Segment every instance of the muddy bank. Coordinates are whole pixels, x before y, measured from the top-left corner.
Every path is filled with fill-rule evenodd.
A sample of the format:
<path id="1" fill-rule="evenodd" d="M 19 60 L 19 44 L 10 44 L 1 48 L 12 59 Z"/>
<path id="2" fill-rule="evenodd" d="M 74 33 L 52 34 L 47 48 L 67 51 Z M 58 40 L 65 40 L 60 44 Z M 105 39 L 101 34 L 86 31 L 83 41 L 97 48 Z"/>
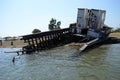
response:
<path id="1" fill-rule="evenodd" d="M 20 40 L 15 40 L 13 41 L 2 41 L 2 47 L 0 44 L 0 48 L 15 47 L 13 48 L 21 48 L 26 45 L 28 44 L 24 43 L 24 41 Z M 119 38 L 120 40 L 120 33 L 112 33 L 108 36 L 110 37 L 112 37 Z M 80 45 L 80 46 L 84 44 L 78 43 L 74 44 L 73 42 L 72 44 L 69 45 Z M 13 42 L 13 45 L 11 45 L 11 42 Z"/>
<path id="2" fill-rule="evenodd" d="M 120 38 L 120 33 L 112 33 L 108 36 L 111 37 L 113 37 Z"/>
<path id="3" fill-rule="evenodd" d="M 26 45 L 28 44 L 24 43 L 24 41 L 20 40 L 15 40 L 13 41 L 2 41 L 2 45 L 0 45 L 0 48 L 6 48 L 10 47 L 17 48 L 21 48 Z"/>

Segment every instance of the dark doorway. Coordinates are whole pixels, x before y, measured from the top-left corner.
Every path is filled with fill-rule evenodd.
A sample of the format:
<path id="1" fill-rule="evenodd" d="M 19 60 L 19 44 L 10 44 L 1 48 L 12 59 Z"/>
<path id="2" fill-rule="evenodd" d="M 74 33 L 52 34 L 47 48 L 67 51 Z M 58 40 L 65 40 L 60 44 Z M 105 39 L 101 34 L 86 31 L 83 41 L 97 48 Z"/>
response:
<path id="1" fill-rule="evenodd" d="M 82 29 L 81 32 L 81 34 L 86 35 L 87 35 L 88 29 L 86 28 L 87 29 Z"/>

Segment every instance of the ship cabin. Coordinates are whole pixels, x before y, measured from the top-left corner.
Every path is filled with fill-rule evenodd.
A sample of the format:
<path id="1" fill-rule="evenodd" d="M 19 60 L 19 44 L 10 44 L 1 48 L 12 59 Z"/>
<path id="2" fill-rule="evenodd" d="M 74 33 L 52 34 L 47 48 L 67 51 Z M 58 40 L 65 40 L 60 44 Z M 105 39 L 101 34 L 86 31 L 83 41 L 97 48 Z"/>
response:
<path id="1" fill-rule="evenodd" d="M 92 9 L 80 8 L 78 10 L 77 19 L 76 23 L 74 23 L 70 24 L 69 29 L 70 27 L 70 32 L 74 34 L 78 34 L 83 35 L 94 38 L 99 38 L 103 37 L 101 38 L 108 36 L 112 29 L 112 28 L 104 24 L 106 12 L 105 10 Z"/>

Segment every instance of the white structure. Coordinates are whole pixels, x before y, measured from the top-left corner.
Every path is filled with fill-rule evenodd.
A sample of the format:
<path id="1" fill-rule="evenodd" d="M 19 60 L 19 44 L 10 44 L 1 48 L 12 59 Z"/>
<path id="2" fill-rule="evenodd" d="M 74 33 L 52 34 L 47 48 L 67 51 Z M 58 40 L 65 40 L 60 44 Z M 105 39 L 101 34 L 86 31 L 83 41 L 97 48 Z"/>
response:
<path id="1" fill-rule="evenodd" d="M 86 28 L 88 28 L 87 24 L 88 22 L 88 9 L 78 9 L 77 20 L 77 25 L 76 23 L 77 29 L 77 33 L 81 33 L 81 29 Z"/>
<path id="2" fill-rule="evenodd" d="M 101 30 L 103 30 L 104 23 L 105 19 L 106 11 L 104 10 L 90 9 L 83 9 L 79 8 L 78 11 L 77 17 L 77 21 L 76 26 L 77 34 L 84 34 L 88 36 L 96 38 L 101 37 L 102 33 L 101 35 Z"/>

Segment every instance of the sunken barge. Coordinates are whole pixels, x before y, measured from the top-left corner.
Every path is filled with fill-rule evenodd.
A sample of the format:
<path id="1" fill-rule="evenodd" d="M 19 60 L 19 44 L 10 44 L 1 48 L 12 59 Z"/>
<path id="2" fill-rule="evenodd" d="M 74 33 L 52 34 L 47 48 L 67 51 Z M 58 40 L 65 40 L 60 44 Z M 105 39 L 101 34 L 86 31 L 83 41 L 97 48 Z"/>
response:
<path id="1" fill-rule="evenodd" d="M 57 30 L 50 31 L 33 34 L 27 35 L 22 36 L 22 41 L 23 39 L 25 43 L 28 43 L 28 45 L 23 47 L 22 50 L 22 52 L 29 53 L 42 50 L 47 49 L 61 45 L 62 45 L 73 42 L 81 42 L 85 40 L 87 40 L 87 41 L 83 47 L 81 48 L 79 52 L 85 51 L 84 50 L 88 47 L 89 47 L 93 45 L 96 45 L 96 43 L 100 43 L 107 39 L 107 38 L 110 33 L 112 28 L 104 24 L 106 12 L 105 10 L 91 9 L 85 9 L 79 8 L 78 10 L 77 19 L 76 23 L 74 23 L 70 24 L 69 28 L 68 28 Z"/>

